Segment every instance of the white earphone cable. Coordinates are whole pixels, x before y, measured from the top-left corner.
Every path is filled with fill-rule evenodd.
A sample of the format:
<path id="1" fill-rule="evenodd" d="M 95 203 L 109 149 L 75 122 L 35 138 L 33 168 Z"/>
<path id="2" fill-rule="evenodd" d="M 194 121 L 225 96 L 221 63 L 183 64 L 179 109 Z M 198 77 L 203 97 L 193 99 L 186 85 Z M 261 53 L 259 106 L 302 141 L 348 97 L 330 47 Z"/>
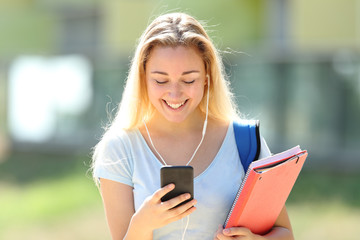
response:
<path id="1" fill-rule="evenodd" d="M 190 218 L 188 214 L 186 223 L 182 236 L 182 240 L 186 239 L 185 238 L 185 235 L 189 224 L 189 220 Z"/>
<path id="2" fill-rule="evenodd" d="M 204 139 L 207 127 L 208 115 L 209 96 L 209 92 L 210 82 L 208 74 L 207 77 L 208 81 L 207 94 L 207 99 L 206 110 L 206 114 L 204 123 L 202 133 L 202 137 L 200 142 L 193 154 L 189 161 L 186 165 L 186 166 L 190 164 L 201 145 Z"/>
<path id="3" fill-rule="evenodd" d="M 146 129 L 149 140 L 153 148 L 157 154 L 160 158 L 162 162 L 163 162 L 166 167 L 167 165 L 167 164 L 163 158 L 157 150 L 154 145 L 152 140 L 148 129 L 146 124 L 144 120 L 143 121 L 144 125 Z"/>

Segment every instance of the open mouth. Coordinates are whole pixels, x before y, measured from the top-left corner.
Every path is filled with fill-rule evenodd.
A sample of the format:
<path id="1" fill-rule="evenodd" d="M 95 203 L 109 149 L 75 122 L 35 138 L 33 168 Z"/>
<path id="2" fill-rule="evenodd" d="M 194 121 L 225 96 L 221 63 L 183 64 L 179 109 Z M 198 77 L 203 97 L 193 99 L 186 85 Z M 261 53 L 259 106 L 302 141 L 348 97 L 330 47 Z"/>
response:
<path id="1" fill-rule="evenodd" d="M 180 103 L 170 103 L 165 100 L 163 100 L 166 104 L 166 105 L 175 110 L 179 109 L 180 108 L 185 105 L 188 100 L 186 100 Z"/>

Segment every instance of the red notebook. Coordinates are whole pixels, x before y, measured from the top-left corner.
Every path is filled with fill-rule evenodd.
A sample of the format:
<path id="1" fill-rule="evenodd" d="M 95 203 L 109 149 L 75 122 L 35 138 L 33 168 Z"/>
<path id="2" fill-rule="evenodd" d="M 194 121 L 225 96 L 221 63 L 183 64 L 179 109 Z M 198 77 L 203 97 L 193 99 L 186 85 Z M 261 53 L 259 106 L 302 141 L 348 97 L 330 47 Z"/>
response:
<path id="1" fill-rule="evenodd" d="M 308 155 L 306 150 L 302 150 L 297 146 L 281 153 L 262 159 L 256 161 L 251 163 L 240 187 L 231 209 L 223 227 L 228 228 L 236 226 L 247 227 L 254 233 L 259 234 L 265 234 L 272 228 L 280 212 L 284 206 L 286 201 Z"/>

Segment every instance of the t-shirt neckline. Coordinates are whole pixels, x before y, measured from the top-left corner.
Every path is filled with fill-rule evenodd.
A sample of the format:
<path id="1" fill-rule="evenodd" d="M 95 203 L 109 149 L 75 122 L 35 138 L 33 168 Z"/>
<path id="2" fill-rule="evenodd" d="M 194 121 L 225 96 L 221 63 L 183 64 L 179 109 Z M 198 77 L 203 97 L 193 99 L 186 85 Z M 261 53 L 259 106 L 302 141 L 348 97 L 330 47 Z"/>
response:
<path id="1" fill-rule="evenodd" d="M 211 162 L 204 171 L 194 178 L 195 181 L 198 181 L 209 172 L 213 165 L 214 165 L 221 159 L 221 155 L 224 150 L 227 141 L 229 141 L 230 135 L 232 129 L 233 123 L 231 122 L 228 127 L 226 135 L 223 141 L 219 150 L 212 161 Z M 152 156 L 152 160 L 160 167 L 164 166 L 164 165 L 156 156 L 151 149 L 147 143 L 145 139 L 141 133 L 139 129 L 136 129 L 136 133 L 138 137 L 139 137 L 147 152 Z"/>

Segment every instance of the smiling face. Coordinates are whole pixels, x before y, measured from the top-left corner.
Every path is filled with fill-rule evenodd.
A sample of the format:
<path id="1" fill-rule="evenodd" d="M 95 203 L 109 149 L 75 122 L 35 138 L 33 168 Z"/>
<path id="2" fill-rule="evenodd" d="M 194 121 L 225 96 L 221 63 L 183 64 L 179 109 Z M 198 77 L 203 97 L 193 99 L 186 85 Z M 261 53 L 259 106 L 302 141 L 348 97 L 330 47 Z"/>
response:
<path id="1" fill-rule="evenodd" d="M 205 81 L 206 75 L 204 63 L 199 53 L 194 49 L 190 47 L 179 46 L 174 48 L 172 47 L 166 47 L 156 46 L 151 52 L 148 60 L 146 64 L 146 80 L 148 96 L 150 101 L 157 111 L 166 119 L 171 122 L 175 122 L 179 123 L 189 119 L 193 116 L 194 112 L 198 110 L 198 106 L 202 99 L 204 94 Z"/>

